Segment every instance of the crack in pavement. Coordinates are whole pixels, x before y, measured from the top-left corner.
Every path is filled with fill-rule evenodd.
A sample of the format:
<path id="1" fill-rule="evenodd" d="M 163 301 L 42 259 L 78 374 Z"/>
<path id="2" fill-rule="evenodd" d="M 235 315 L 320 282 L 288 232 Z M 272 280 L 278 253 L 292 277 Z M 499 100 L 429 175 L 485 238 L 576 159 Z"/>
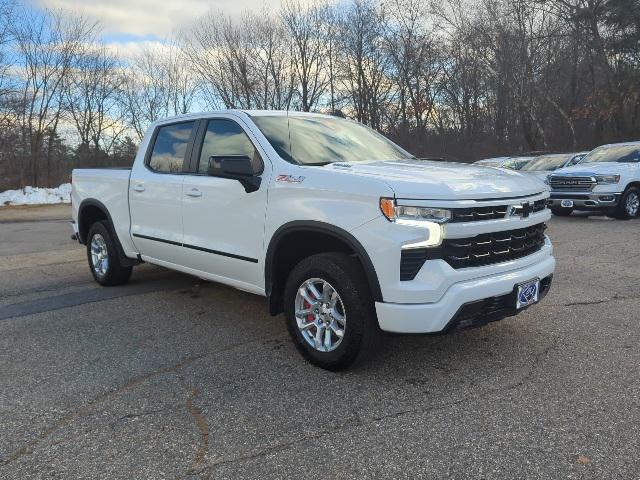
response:
<path id="1" fill-rule="evenodd" d="M 629 296 L 615 295 L 605 299 L 580 301 L 564 303 L 551 303 L 541 304 L 541 306 L 552 307 L 566 307 L 588 305 L 596 305 L 629 300 L 635 300 L 640 299 L 640 295 L 631 295 Z"/>
<path id="2" fill-rule="evenodd" d="M 547 356 L 551 351 L 558 349 L 555 343 L 535 355 L 531 365 L 518 381 L 499 387 L 490 388 L 478 394 L 470 395 L 454 401 L 418 408 L 402 410 L 364 420 L 355 412 L 355 421 L 353 418 L 340 425 L 298 438 L 294 440 L 267 447 L 255 453 L 226 459 L 223 458 L 206 466 L 199 471 L 194 473 L 201 474 L 214 469 L 223 465 L 238 463 L 264 457 L 273 453 L 279 453 L 311 440 L 317 440 L 328 435 L 354 427 L 370 425 L 387 420 L 412 415 L 434 412 L 475 400 L 487 397 L 498 392 L 507 392 L 519 388 L 529 381 L 537 369 L 543 358 Z"/>
<path id="3" fill-rule="evenodd" d="M 236 463 L 266 456 L 272 453 L 276 453 L 287 450 L 297 445 L 301 442 L 305 442 L 311 440 L 316 440 L 336 431 L 340 431 L 353 426 L 357 426 L 365 424 L 360 418 L 357 412 L 353 412 L 353 416 L 342 423 L 329 429 L 324 429 L 310 435 L 306 435 L 291 441 L 267 447 L 253 454 L 245 455 L 229 459 L 222 459 L 212 463 L 199 470 L 191 473 L 198 475 L 222 465 Z"/>
<path id="4" fill-rule="evenodd" d="M 174 365 L 160 368 L 146 374 L 133 379 L 123 385 L 97 396 L 65 415 L 53 424 L 42 431 L 33 439 L 27 442 L 5 458 L 0 460 L 0 466 L 5 466 L 13 462 L 23 456 L 32 453 L 32 448 L 36 446 L 42 441 L 47 438 L 60 429 L 68 425 L 75 419 L 83 416 L 89 413 L 99 405 L 133 388 L 142 384 L 151 379 L 163 374 L 172 373 L 176 373 L 198 360 L 209 356 L 228 352 L 235 349 L 251 344 L 258 343 L 262 343 L 273 339 L 261 340 L 253 340 L 229 346 L 218 350 L 205 352 L 197 355 L 189 356 Z"/>
<path id="5" fill-rule="evenodd" d="M 194 401 L 199 395 L 199 391 L 194 387 L 190 389 L 190 394 L 186 401 L 186 406 L 187 410 L 194 419 L 200 435 L 201 442 L 197 449 L 192 465 L 186 475 L 192 475 L 202 463 L 209 448 L 209 439 L 210 431 L 209 424 L 199 408 L 194 405 Z"/>
<path id="6" fill-rule="evenodd" d="M 119 423 L 128 420 L 135 419 L 147 416 L 179 409 L 175 406 L 166 406 L 168 407 L 135 413 L 130 413 L 123 415 L 108 423 L 106 426 L 112 428 Z M 102 425 L 90 428 L 84 429 L 76 434 L 55 440 L 48 443 L 47 446 L 56 446 L 85 436 L 95 431 L 103 428 Z"/>

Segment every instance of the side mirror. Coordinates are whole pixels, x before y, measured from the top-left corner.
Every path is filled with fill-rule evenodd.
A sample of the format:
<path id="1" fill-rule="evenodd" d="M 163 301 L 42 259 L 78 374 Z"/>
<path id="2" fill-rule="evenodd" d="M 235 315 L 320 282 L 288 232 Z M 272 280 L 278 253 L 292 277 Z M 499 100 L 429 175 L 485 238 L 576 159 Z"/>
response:
<path id="1" fill-rule="evenodd" d="M 261 183 L 261 178 L 255 174 L 251 160 L 248 156 L 240 155 L 224 155 L 220 156 L 209 156 L 207 175 L 214 176 L 238 180 L 243 186 L 246 192 L 250 193 L 258 190 Z"/>

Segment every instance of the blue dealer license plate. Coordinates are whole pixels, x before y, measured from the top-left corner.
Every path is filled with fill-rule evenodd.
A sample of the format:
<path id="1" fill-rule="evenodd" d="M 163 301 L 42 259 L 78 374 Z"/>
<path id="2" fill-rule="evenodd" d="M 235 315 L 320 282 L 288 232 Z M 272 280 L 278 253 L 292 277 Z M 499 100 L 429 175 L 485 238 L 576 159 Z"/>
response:
<path id="1" fill-rule="evenodd" d="M 536 279 L 530 280 L 517 285 L 516 309 L 521 309 L 537 302 L 539 298 L 540 281 L 537 277 Z"/>

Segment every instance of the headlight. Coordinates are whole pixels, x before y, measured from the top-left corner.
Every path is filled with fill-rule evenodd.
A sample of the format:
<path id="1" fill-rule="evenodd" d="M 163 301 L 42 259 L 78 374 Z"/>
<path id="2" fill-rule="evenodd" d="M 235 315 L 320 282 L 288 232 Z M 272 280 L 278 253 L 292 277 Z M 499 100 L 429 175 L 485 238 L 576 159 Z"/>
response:
<path id="1" fill-rule="evenodd" d="M 595 176 L 595 178 L 598 184 L 615 184 L 619 182 L 620 180 L 620 175 L 597 175 L 599 176 Z"/>
<path id="2" fill-rule="evenodd" d="M 443 224 L 451 220 L 452 214 L 450 210 L 439 208 L 411 206 L 397 205 L 394 199 L 388 198 L 380 198 L 380 208 L 385 217 L 390 221 L 400 223 L 404 221 L 413 223 L 422 221 Z"/>

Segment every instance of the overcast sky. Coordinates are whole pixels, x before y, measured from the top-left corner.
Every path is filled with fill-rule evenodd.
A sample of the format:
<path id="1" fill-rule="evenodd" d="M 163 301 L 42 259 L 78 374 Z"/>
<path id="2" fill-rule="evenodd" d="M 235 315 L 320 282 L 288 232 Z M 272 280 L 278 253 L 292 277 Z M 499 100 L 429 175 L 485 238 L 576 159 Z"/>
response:
<path id="1" fill-rule="evenodd" d="M 136 44 L 152 41 L 168 37 L 178 29 L 194 20 L 209 10 L 221 10 L 229 14 L 236 15 L 245 10 L 259 9 L 264 5 L 279 8 L 280 0 L 30 0 L 35 6 L 62 9 L 79 13 L 90 19 L 100 21 L 106 43 L 121 44 L 124 49 L 135 49 Z"/>

